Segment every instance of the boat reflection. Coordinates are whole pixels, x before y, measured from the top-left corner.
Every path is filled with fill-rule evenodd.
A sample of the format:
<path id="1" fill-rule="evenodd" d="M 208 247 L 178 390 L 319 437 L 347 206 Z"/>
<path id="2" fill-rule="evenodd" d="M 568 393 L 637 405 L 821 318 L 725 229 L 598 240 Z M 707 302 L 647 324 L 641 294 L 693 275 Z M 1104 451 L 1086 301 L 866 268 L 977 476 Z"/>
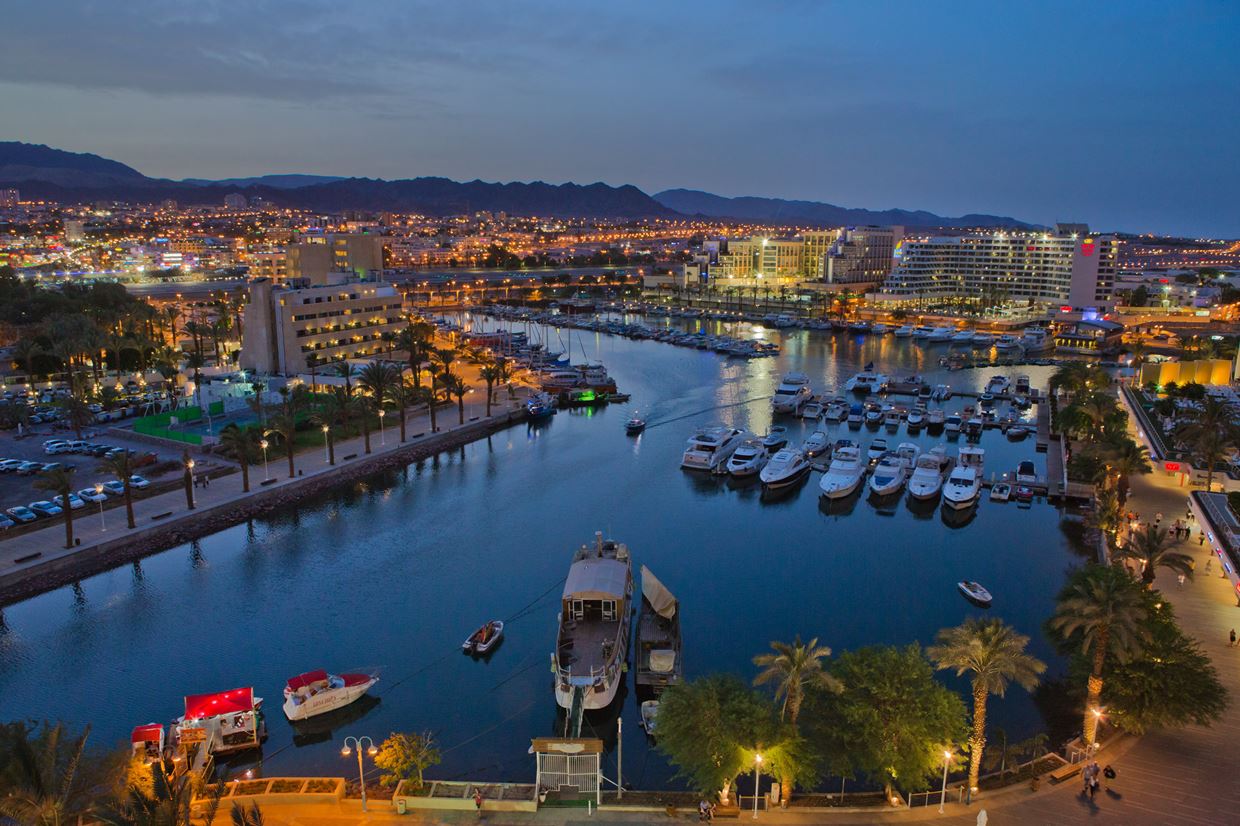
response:
<path id="1" fill-rule="evenodd" d="M 347 706 L 304 720 L 289 724 L 293 731 L 293 745 L 299 748 L 332 741 L 334 731 L 358 722 L 380 704 L 381 698 L 368 694 Z"/>

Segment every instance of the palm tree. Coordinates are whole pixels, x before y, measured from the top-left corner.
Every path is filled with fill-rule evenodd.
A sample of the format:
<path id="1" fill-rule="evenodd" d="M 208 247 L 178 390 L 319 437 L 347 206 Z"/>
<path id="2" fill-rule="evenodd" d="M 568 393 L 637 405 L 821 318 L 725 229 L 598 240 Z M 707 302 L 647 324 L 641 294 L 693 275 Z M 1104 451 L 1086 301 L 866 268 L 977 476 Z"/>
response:
<path id="1" fill-rule="evenodd" d="M 493 389 L 495 384 L 500 381 L 503 374 L 503 368 L 497 363 L 491 363 L 482 367 L 479 372 L 480 376 L 486 384 L 487 391 L 486 400 L 486 416 L 489 418 L 492 412 L 492 403 Z"/>
<path id="2" fill-rule="evenodd" d="M 398 382 L 394 385 L 391 397 L 398 407 L 399 413 L 400 439 L 402 443 L 406 442 L 406 434 L 407 430 L 406 415 L 408 406 L 416 399 L 416 391 L 412 383 L 405 378 L 402 372 L 398 372 Z"/>
<path id="3" fill-rule="evenodd" d="M 64 519 L 66 535 L 65 548 L 73 548 L 73 509 L 70 505 L 69 496 L 73 492 L 72 479 L 73 467 L 62 466 L 41 472 L 33 484 L 34 488 L 50 492 L 61 497 L 60 502 Z"/>
<path id="4" fill-rule="evenodd" d="M 294 458 L 295 448 L 296 420 L 294 416 L 288 413 L 280 413 L 269 420 L 269 428 L 262 434 L 267 437 L 274 436 L 281 441 L 284 447 L 288 464 L 289 478 L 293 478 L 295 474 Z"/>
<path id="5" fill-rule="evenodd" d="M 249 493 L 250 489 L 249 478 L 249 467 L 258 457 L 260 452 L 259 443 L 259 433 L 255 429 L 247 427 L 243 429 L 235 423 L 231 423 L 221 430 L 219 438 L 225 453 L 238 461 L 241 467 L 243 482 L 243 492 Z"/>
<path id="6" fill-rule="evenodd" d="M 373 403 L 376 408 L 382 408 L 385 402 L 392 401 L 396 386 L 401 383 L 401 370 L 392 364 L 374 360 L 363 367 L 358 375 L 358 384 L 371 394 Z"/>
<path id="7" fill-rule="evenodd" d="M 372 451 L 370 439 L 369 418 L 372 412 L 372 399 L 364 395 L 359 395 L 346 403 L 350 412 L 357 415 L 360 419 L 364 438 L 364 452 L 369 455 Z"/>
<path id="8" fill-rule="evenodd" d="M 459 424 L 463 425 L 465 421 L 463 399 L 470 389 L 469 385 L 461 376 L 451 373 L 446 373 L 443 380 L 444 389 L 447 394 L 456 398 L 458 406 Z"/>
<path id="9" fill-rule="evenodd" d="M 111 474 L 122 483 L 127 516 L 128 527 L 133 530 L 135 523 L 132 495 L 131 480 L 134 470 L 132 452 L 126 450 L 103 458 L 98 467 L 98 471 Z"/>
<path id="10" fill-rule="evenodd" d="M 1106 463 L 1118 474 L 1117 491 L 1121 507 L 1126 501 L 1130 485 L 1130 476 L 1138 474 L 1148 474 L 1153 471 L 1149 461 L 1148 449 L 1129 438 L 1125 438 L 1112 449 Z"/>
<path id="11" fill-rule="evenodd" d="M 1141 579 L 1147 588 L 1152 589 L 1156 576 L 1156 568 L 1165 568 L 1175 573 L 1191 578 L 1194 572 L 1194 564 L 1191 556 L 1172 550 L 1172 542 L 1167 529 L 1148 525 L 1145 529 L 1135 533 L 1126 545 L 1117 552 L 1118 559 L 1137 561 L 1142 566 Z"/>
<path id="12" fill-rule="evenodd" d="M 1103 685 L 1103 671 L 1109 656 L 1120 662 L 1128 662 L 1143 649 L 1148 635 L 1142 624 L 1147 618 L 1147 608 L 1143 590 L 1125 569 L 1109 565 L 1092 565 L 1075 573 L 1059 596 L 1055 613 L 1048 622 L 1049 628 L 1067 644 L 1079 644 L 1084 655 L 1093 659 L 1087 686 L 1087 699 L 1083 725 L 1083 739 L 1087 748 L 1095 743 L 1101 708 L 1100 702 Z"/>
<path id="13" fill-rule="evenodd" d="M 752 662 L 763 669 L 754 680 L 755 686 L 771 682 L 776 683 L 776 698 L 782 698 L 781 718 L 786 718 L 791 725 L 795 726 L 807 687 L 818 686 L 837 692 L 842 690 L 842 683 L 823 669 L 823 660 L 831 655 L 831 648 L 818 645 L 818 637 L 804 644 L 798 634 L 791 644 L 777 641 L 771 641 L 772 653 L 755 656 Z"/>
<path id="14" fill-rule="evenodd" d="M 17 736 L 6 738 L 9 751 L 4 793 L 0 795 L 0 818 L 26 826 L 60 826 L 83 820 L 93 809 L 95 792 L 106 783 L 105 775 L 112 768 L 105 763 L 87 759 L 86 744 L 90 730 L 88 726 L 77 738 L 71 736 L 61 723 L 45 724 L 35 737 L 31 730 L 23 726 Z"/>
<path id="15" fill-rule="evenodd" d="M 1207 491 L 1212 490 L 1214 469 L 1227 450 L 1240 444 L 1240 430 L 1234 423 L 1225 402 L 1208 396 L 1201 400 L 1199 409 L 1192 419 L 1178 429 L 1177 436 L 1190 446 L 1198 459 L 1207 464 Z"/>
<path id="16" fill-rule="evenodd" d="M 131 782 L 125 794 L 110 805 L 97 808 L 91 814 L 99 822 L 113 826 L 209 826 L 214 822 L 220 799 L 227 785 L 222 783 L 214 784 L 212 794 L 205 796 L 206 806 L 200 818 L 194 819 L 192 806 L 195 802 L 194 787 L 196 776 L 190 772 L 175 773 L 169 778 L 159 760 L 150 765 L 150 787 L 140 782 Z"/>
<path id="17" fill-rule="evenodd" d="M 959 626 L 939 630 L 936 644 L 927 649 L 927 653 L 940 670 L 954 669 L 957 676 L 970 675 L 973 701 L 973 729 L 970 740 L 969 788 L 976 791 L 986 743 L 985 735 L 987 702 L 991 693 L 1003 698 L 1009 684 L 1013 682 L 1030 691 L 1037 685 L 1039 675 L 1046 670 L 1046 664 L 1026 652 L 1030 637 L 1020 634 L 997 618 L 982 620 L 971 618 Z"/>

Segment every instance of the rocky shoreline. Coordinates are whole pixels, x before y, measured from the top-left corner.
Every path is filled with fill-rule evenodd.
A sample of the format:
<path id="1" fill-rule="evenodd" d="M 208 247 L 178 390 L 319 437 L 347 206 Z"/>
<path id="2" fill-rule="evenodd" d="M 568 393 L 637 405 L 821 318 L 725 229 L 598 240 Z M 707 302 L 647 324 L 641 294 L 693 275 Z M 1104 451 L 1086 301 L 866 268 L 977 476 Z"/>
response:
<path id="1" fill-rule="evenodd" d="M 83 548 L 77 552 L 11 573 L 0 579 L 0 608 L 15 603 L 253 519 L 264 517 L 311 497 L 326 493 L 382 471 L 403 466 L 460 447 L 524 420 L 524 411 L 512 411 L 407 442 L 402 446 L 380 454 L 362 455 L 354 459 L 338 460 L 334 471 L 313 476 L 282 480 L 280 485 L 269 490 L 253 489 L 247 498 L 192 512 L 184 512 L 165 523 L 140 528 L 124 536 Z"/>

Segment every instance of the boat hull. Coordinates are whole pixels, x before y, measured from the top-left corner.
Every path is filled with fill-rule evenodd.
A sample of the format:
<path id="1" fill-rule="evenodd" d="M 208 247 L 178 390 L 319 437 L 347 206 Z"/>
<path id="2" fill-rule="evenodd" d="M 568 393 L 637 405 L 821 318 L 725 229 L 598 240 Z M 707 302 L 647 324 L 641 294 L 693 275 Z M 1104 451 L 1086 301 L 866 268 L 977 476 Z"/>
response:
<path id="1" fill-rule="evenodd" d="M 283 710 L 287 718 L 291 721 L 303 720 L 347 706 L 364 696 L 377 681 L 378 677 L 373 677 L 365 682 L 340 688 L 322 691 L 299 704 L 294 705 L 290 697 L 283 703 Z"/>
<path id="2" fill-rule="evenodd" d="M 820 486 L 821 495 L 828 499 L 843 499 L 854 493 L 861 483 L 864 474 L 860 474 L 855 479 L 849 480 L 833 477 L 829 483 L 825 475 Z"/>

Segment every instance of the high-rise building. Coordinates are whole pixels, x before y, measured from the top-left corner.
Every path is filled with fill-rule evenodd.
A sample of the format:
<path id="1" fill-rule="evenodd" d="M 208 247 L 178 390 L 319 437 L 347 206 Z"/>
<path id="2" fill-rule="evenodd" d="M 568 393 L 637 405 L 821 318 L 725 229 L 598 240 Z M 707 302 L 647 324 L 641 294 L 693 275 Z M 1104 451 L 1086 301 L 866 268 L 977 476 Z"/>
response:
<path id="1" fill-rule="evenodd" d="M 711 268 L 712 278 L 718 280 L 755 281 L 760 279 L 767 283 L 817 282 L 830 285 L 841 284 L 859 287 L 878 284 L 891 272 L 894 248 L 903 236 L 903 227 L 850 228 L 806 231 L 793 238 L 769 238 L 757 237 L 727 241 L 727 252 L 718 252 L 718 264 Z"/>
<path id="2" fill-rule="evenodd" d="M 895 250 L 896 266 L 875 297 L 890 302 L 917 301 L 942 297 L 979 298 L 994 301 L 1025 301 L 1042 306 L 1063 305 L 1079 308 L 1109 306 L 1112 300 L 1118 242 L 1113 236 L 1088 235 L 1084 225 L 1059 225 L 1054 233 L 1006 232 L 906 239 Z"/>
<path id="3" fill-rule="evenodd" d="M 800 239 L 770 238 L 755 236 L 748 239 L 729 240 L 726 253 L 719 254 L 719 264 L 713 270 L 715 278 L 726 280 L 754 281 L 762 280 L 768 283 L 793 283 L 802 275 L 803 243 Z"/>
<path id="4" fill-rule="evenodd" d="M 344 234 L 329 234 L 305 236 L 287 249 L 287 274 L 289 278 L 322 278 L 332 272 L 348 272 L 360 277 L 381 275 L 384 269 L 383 247 L 385 238 L 381 235 L 352 233 Z"/>
<path id="5" fill-rule="evenodd" d="M 821 265 L 815 268 L 815 280 L 831 285 L 848 285 L 852 287 L 880 284 L 892 272 L 895 250 L 903 238 L 903 226 L 887 227 L 869 227 L 847 228 L 839 231 L 838 236 L 823 255 Z"/>
<path id="6" fill-rule="evenodd" d="M 311 366 L 343 359 L 374 357 L 385 351 L 384 332 L 397 333 L 405 324 L 401 294 L 391 285 L 360 281 L 347 273 L 335 273 L 315 283 L 308 279 L 289 279 L 283 287 L 263 277 L 250 282 L 248 301 L 244 310 L 243 341 L 239 364 L 242 368 L 264 374 L 294 375 L 308 371 Z"/>
<path id="7" fill-rule="evenodd" d="M 0 189 L 0 208 L 14 208 L 18 206 L 20 201 L 20 194 L 19 189 L 11 188 Z"/>

